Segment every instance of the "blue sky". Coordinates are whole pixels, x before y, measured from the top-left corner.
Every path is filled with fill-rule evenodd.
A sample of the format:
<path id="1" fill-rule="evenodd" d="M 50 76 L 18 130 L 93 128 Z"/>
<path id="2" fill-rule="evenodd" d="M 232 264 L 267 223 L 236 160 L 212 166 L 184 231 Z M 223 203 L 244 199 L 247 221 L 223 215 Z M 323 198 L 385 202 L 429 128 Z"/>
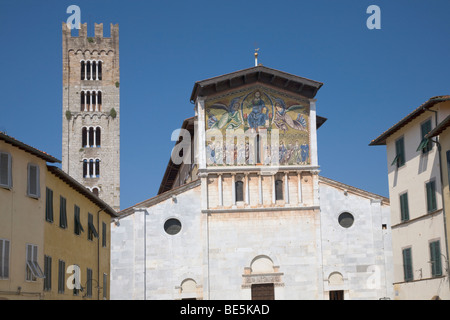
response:
<path id="1" fill-rule="evenodd" d="M 266 66 L 325 83 L 316 96 L 318 114 L 329 119 L 318 131 L 319 160 L 321 175 L 388 197 L 387 163 L 385 147 L 368 147 L 369 142 L 432 96 L 449 94 L 450 4 L 449 0 L 398 0 L 394 1 L 366 0 L 267 1 L 263 0 L 230 1 L 113 1 L 42 1 L 0 0 L 0 66 L 0 130 L 22 141 L 61 159 L 62 103 L 62 44 L 61 23 L 67 20 L 66 8 L 73 3 L 81 7 L 81 23 L 87 22 L 89 35 L 93 35 L 93 24 L 103 22 L 108 36 L 110 23 L 119 23 L 120 32 L 121 106 L 121 209 L 156 195 L 174 144 L 170 139 L 172 131 L 180 127 L 183 120 L 194 115 L 193 105 L 189 101 L 193 85 L 197 81 L 254 66 L 253 53 L 256 45 L 260 49 L 259 62 Z M 381 30 L 370 30 L 366 27 L 367 7 L 374 4 L 381 8 Z"/>

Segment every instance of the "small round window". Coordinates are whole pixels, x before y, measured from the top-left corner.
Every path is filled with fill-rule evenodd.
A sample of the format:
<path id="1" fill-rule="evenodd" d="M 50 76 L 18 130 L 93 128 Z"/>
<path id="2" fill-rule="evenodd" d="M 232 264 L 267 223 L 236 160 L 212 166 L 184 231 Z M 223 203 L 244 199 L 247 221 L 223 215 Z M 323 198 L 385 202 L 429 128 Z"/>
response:
<path id="1" fill-rule="evenodd" d="M 165 232 L 170 235 L 174 235 L 180 232 L 181 228 L 181 223 L 178 219 L 172 218 L 170 219 L 169 219 L 165 222 L 164 227 Z"/>
<path id="2" fill-rule="evenodd" d="M 338 218 L 338 221 L 341 226 L 345 228 L 348 228 L 352 226 L 354 222 L 354 218 L 353 215 L 347 212 L 343 212 L 345 213 L 340 214 Z"/>

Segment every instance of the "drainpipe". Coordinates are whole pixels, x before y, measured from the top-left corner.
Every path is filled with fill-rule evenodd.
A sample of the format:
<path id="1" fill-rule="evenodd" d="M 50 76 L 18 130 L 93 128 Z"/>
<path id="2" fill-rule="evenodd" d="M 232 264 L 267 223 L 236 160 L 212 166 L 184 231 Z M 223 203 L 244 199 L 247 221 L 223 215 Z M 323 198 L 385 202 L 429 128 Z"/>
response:
<path id="1" fill-rule="evenodd" d="M 444 232 L 445 240 L 446 255 L 447 275 L 450 288 L 449 262 L 448 236 L 447 234 L 448 232 L 446 220 L 445 204 L 444 199 L 444 194 L 443 177 L 442 173 L 441 150 L 441 145 L 439 141 L 437 136 L 436 139 L 437 140 L 429 139 L 437 145 L 438 151 L 438 156 L 440 176 L 441 188 L 441 196 L 443 215 Z M 435 121 L 437 127 L 438 125 L 438 112 L 434 110 L 424 108 L 424 110 L 434 112 L 435 116 Z M 443 99 L 431 99 L 431 101 L 439 102 L 448 101 L 450 100 L 449 98 Z"/>

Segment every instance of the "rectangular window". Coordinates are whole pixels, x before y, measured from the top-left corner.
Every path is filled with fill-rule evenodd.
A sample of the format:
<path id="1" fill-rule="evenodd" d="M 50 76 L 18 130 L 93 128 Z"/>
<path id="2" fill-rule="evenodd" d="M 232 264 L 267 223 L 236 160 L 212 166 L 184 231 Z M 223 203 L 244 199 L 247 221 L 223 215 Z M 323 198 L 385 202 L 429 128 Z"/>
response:
<path id="1" fill-rule="evenodd" d="M 446 152 L 447 164 L 447 175 L 449 187 L 450 189 L 450 150 Z"/>
<path id="2" fill-rule="evenodd" d="M 429 139 L 425 138 L 425 137 L 431 130 L 431 120 L 429 120 L 421 124 L 421 137 L 422 139 L 417 150 L 417 151 L 421 150 L 423 154 L 427 153 L 428 152 L 432 149 L 432 141 Z"/>
<path id="3" fill-rule="evenodd" d="M 11 161 L 11 157 L 10 153 L 0 152 L 0 187 L 9 188 L 13 187 L 12 186 L 12 170 Z"/>
<path id="4" fill-rule="evenodd" d="M 102 222 L 102 247 L 106 247 L 107 245 L 107 226 L 105 222 Z"/>
<path id="5" fill-rule="evenodd" d="M 66 200 L 64 197 L 60 196 L 60 227 L 65 229 L 66 227 L 67 229 L 67 217 L 66 204 Z"/>
<path id="6" fill-rule="evenodd" d="M 274 284 L 272 283 L 266 283 L 262 284 L 252 284 L 251 287 L 251 300 L 275 300 L 274 288 Z"/>
<path id="7" fill-rule="evenodd" d="M 106 273 L 104 273 L 103 276 L 103 299 L 107 300 L 107 292 L 108 278 Z"/>
<path id="8" fill-rule="evenodd" d="M 404 142 L 404 138 L 402 137 L 397 140 L 396 140 L 395 144 L 396 152 L 396 156 L 392 164 L 393 166 L 394 164 L 398 167 L 400 167 L 404 165 L 405 163 L 405 155 Z"/>
<path id="9" fill-rule="evenodd" d="M 58 265 L 58 293 L 63 294 L 65 290 L 65 276 L 66 272 L 65 267 L 65 261 L 59 260 Z"/>
<path id="10" fill-rule="evenodd" d="M 442 275 L 441 254 L 440 246 L 440 242 L 439 240 L 430 243 L 430 254 L 431 272 L 433 277 L 440 276 Z"/>
<path id="11" fill-rule="evenodd" d="M 83 233 L 84 231 L 84 230 L 81 224 L 80 217 L 80 209 L 76 204 L 74 207 L 74 230 L 75 234 L 80 235 L 82 231 Z"/>
<path id="12" fill-rule="evenodd" d="M 93 215 L 89 213 L 88 214 L 88 238 L 89 240 L 93 240 L 93 236 L 94 237 L 98 238 L 98 234 L 93 223 Z"/>
<path id="13" fill-rule="evenodd" d="M 44 282 L 44 291 L 51 291 L 51 272 L 52 258 L 48 256 L 45 255 L 44 258 L 44 277 L 45 275 Z"/>
<path id="14" fill-rule="evenodd" d="M 35 245 L 28 244 L 27 246 L 26 255 L 26 280 L 29 281 L 36 281 L 37 278 L 44 278 L 44 275 L 37 261 L 38 259 L 38 247 Z"/>
<path id="15" fill-rule="evenodd" d="M 92 274 L 92 269 L 88 268 L 87 267 L 87 271 L 86 286 L 87 287 L 86 290 L 87 290 L 86 295 L 88 297 L 92 297 L 92 285 L 93 279 Z"/>
<path id="16" fill-rule="evenodd" d="M 39 166 L 38 166 L 34 164 L 28 164 L 28 185 L 27 192 L 28 196 L 36 198 L 40 198 L 40 181 Z"/>
<path id="17" fill-rule="evenodd" d="M 53 222 L 53 192 L 51 189 L 47 188 L 46 189 L 46 221 L 51 222 Z"/>
<path id="18" fill-rule="evenodd" d="M 436 192 L 435 181 L 433 180 L 427 183 L 426 182 L 426 187 L 427 205 L 427 209 L 428 213 L 431 212 L 435 211 L 437 209 L 436 196 Z"/>
<path id="19" fill-rule="evenodd" d="M 9 255 L 10 249 L 10 241 L 5 239 L 0 239 L 0 279 L 8 279 L 9 277 L 9 267 L 10 253 Z"/>
<path id="20" fill-rule="evenodd" d="M 413 272 L 412 261 L 411 248 L 407 248 L 402 251 L 403 257 L 404 281 L 405 280 L 406 282 L 414 280 L 413 279 Z"/>
<path id="21" fill-rule="evenodd" d="M 409 219 L 409 212 L 408 199 L 408 195 L 409 194 L 405 193 L 401 195 L 400 196 L 400 205 L 401 217 L 401 221 L 408 221 Z"/>

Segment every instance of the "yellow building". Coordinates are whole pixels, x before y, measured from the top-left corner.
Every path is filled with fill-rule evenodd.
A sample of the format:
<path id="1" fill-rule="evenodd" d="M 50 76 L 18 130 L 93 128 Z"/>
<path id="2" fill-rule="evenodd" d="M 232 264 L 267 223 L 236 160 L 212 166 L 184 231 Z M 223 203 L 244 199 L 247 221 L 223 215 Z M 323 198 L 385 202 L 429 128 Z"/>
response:
<path id="1" fill-rule="evenodd" d="M 44 219 L 43 215 L 45 206 L 46 162 L 56 163 L 61 161 L 49 155 L 0 132 L 0 299 L 38 299 L 43 297 L 43 284 L 44 246 Z"/>
<path id="2" fill-rule="evenodd" d="M 436 126 L 426 137 L 434 142 L 437 142 L 438 146 L 438 150 L 440 158 L 440 178 L 442 181 L 442 195 L 443 205 L 445 212 L 445 217 L 446 225 L 448 226 L 449 221 L 450 217 L 449 215 L 450 207 L 450 128 L 449 130 L 450 122 L 450 114 Z M 446 242 L 450 248 L 450 244 L 449 240 L 450 236 L 449 229 L 447 226 L 446 230 Z M 448 268 L 448 260 L 446 259 L 445 263 L 445 267 Z M 450 100 L 450 96 L 447 96 L 447 101 Z M 450 105 L 449 101 L 446 103 Z"/>
<path id="3" fill-rule="evenodd" d="M 46 164 L 61 161 L 0 132 L 0 299 L 109 299 L 110 249 L 110 219 L 117 216 L 115 211 L 91 192 L 57 167 Z"/>
<path id="4" fill-rule="evenodd" d="M 118 216 L 114 210 L 90 191 L 60 169 L 53 166 L 47 166 L 47 173 L 44 240 L 45 255 L 43 269 L 45 276 L 44 285 L 45 299 L 109 299 L 110 267 L 110 232 L 111 218 Z"/>

